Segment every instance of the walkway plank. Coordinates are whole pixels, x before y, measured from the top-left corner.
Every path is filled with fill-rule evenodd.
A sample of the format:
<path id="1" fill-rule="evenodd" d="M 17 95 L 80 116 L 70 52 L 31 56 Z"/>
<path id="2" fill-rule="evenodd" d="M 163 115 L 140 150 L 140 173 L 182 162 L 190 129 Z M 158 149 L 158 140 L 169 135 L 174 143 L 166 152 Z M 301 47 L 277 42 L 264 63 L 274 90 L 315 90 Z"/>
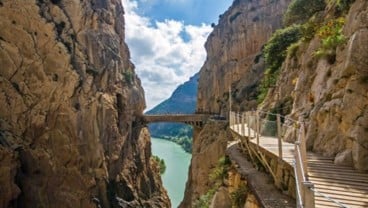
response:
<path id="1" fill-rule="evenodd" d="M 333 163 L 333 158 L 319 155 L 315 153 L 308 152 L 307 155 L 308 176 L 310 180 L 315 186 L 315 188 L 318 192 L 328 196 L 328 197 L 340 202 L 350 208 L 368 208 L 368 174 L 358 172 L 347 166 L 338 166 Z M 277 138 L 269 137 L 260 137 L 259 142 L 260 150 L 269 152 L 277 157 L 278 153 L 278 142 Z M 283 155 L 283 160 L 291 165 L 294 159 L 294 144 L 289 143 L 282 141 Z M 316 193 L 315 196 L 315 207 L 320 208 L 332 208 L 339 207 L 337 204 Z M 256 145 L 257 141 L 254 137 L 254 132 L 251 128 L 251 135 L 249 138 L 247 125 L 244 126 L 245 132 L 243 134 L 241 125 L 239 124 L 231 126 L 232 131 L 242 137 L 248 137 L 250 142 Z"/>

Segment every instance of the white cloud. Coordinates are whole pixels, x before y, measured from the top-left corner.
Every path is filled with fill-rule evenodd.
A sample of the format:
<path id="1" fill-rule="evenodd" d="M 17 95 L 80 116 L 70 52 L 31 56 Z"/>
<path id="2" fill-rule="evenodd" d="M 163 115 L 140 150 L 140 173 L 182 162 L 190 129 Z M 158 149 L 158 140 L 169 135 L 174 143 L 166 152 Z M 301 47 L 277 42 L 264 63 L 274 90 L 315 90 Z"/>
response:
<path id="1" fill-rule="evenodd" d="M 136 67 L 136 72 L 141 79 L 145 92 L 148 110 L 169 97 L 175 88 L 180 84 L 188 80 L 194 73 L 198 72 L 206 57 L 206 53 L 204 48 L 204 44 L 212 28 L 208 25 L 203 24 L 199 26 L 187 25 L 182 22 L 171 20 L 167 20 L 160 22 L 157 21 L 152 23 L 149 17 L 139 16 L 137 12 L 138 8 L 138 3 L 133 0 L 122 0 L 125 10 L 126 36 L 126 40 L 131 52 L 132 60 Z"/>

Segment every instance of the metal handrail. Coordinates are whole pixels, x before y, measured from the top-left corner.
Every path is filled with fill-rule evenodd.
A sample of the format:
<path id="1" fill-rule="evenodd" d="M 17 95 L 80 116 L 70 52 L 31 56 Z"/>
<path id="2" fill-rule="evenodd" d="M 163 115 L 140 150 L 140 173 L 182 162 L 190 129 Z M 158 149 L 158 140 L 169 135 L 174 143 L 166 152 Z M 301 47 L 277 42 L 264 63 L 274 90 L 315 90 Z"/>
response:
<path id="1" fill-rule="evenodd" d="M 284 116 L 280 114 L 267 112 L 260 110 L 257 111 L 263 113 L 266 115 L 272 115 L 277 116 L 275 115 L 280 115 L 280 117 L 286 119 L 284 120 L 288 120 L 294 123 L 298 124 L 299 122 L 299 121 L 292 119 L 286 116 Z"/>
<path id="2" fill-rule="evenodd" d="M 300 142 L 296 142 L 296 151 L 298 155 L 298 160 L 300 161 L 298 161 L 300 165 L 302 176 L 303 181 L 307 181 L 306 178 L 305 173 L 304 175 L 305 171 L 303 166 L 303 162 L 300 148 Z"/>
<path id="3" fill-rule="evenodd" d="M 305 176 L 306 171 L 304 168 L 302 155 L 300 146 L 302 141 L 301 140 L 301 133 L 300 128 L 302 124 L 303 126 L 302 122 L 291 119 L 285 116 L 279 115 L 281 117 L 292 122 L 293 123 L 298 126 L 296 128 L 300 127 L 299 128 L 298 140 L 295 142 L 296 146 L 295 150 L 298 157 L 298 162 L 295 157 L 292 164 L 293 167 L 296 181 L 296 189 L 298 208 L 304 208 L 302 193 L 302 187 L 300 187 L 300 184 L 307 183 L 312 184 L 308 179 L 306 175 Z M 315 188 L 306 186 L 306 188 L 332 202 L 336 204 L 342 208 L 349 208 L 349 207 L 327 195 L 320 192 L 316 189 Z M 239 124 L 236 118 L 239 118 L 239 121 L 242 120 L 243 114 L 236 112 L 231 111 L 230 114 L 231 117 L 234 116 L 234 120 L 228 119 L 236 124 Z M 258 110 L 257 112 L 259 112 L 263 113 L 267 115 L 275 115 L 277 116 L 278 114 Z M 299 163 L 302 178 L 300 179 L 299 180 L 298 173 L 298 167 L 297 163 Z M 254 112 L 256 111 L 252 111 L 250 112 Z"/>
<path id="4" fill-rule="evenodd" d="M 301 194 L 301 189 L 298 182 L 297 181 L 299 180 L 297 172 L 296 162 L 294 159 L 292 165 L 293 166 L 295 178 L 296 180 L 296 186 L 297 198 L 298 202 L 297 200 L 297 206 L 299 207 L 303 207 L 302 197 Z"/>

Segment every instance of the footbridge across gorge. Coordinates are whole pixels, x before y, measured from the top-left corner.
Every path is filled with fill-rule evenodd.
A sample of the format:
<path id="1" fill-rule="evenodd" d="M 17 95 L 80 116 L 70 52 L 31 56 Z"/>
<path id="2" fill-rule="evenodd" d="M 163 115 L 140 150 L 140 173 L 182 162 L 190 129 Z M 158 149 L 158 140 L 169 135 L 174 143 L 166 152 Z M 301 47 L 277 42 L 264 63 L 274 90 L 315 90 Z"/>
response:
<path id="1" fill-rule="evenodd" d="M 198 127 L 200 127 L 209 120 L 209 119 L 214 117 L 214 115 L 208 114 L 161 114 L 147 115 L 148 114 L 144 115 L 144 121 L 147 123 L 167 122 L 185 123 L 186 124 Z"/>

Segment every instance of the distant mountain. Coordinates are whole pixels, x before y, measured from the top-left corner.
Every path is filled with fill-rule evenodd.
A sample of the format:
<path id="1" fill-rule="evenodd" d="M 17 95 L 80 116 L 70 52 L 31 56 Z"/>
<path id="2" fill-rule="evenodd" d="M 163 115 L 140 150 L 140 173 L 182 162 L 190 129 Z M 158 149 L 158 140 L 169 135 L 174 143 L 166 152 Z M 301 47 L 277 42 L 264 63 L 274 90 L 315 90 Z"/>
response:
<path id="1" fill-rule="evenodd" d="M 186 82 L 178 87 L 173 93 L 171 97 L 159 104 L 155 107 L 145 114 L 156 114 L 175 113 L 179 113 L 190 114 L 195 112 L 196 107 L 197 93 L 199 74 L 197 73 Z M 164 139 L 173 140 L 181 144 L 186 151 L 191 152 L 191 145 L 183 143 L 188 143 L 181 140 L 186 140 L 191 139 L 193 130 L 192 131 L 192 127 L 184 124 L 174 123 L 155 123 L 149 125 L 150 132 L 152 137 L 162 138 Z"/>

